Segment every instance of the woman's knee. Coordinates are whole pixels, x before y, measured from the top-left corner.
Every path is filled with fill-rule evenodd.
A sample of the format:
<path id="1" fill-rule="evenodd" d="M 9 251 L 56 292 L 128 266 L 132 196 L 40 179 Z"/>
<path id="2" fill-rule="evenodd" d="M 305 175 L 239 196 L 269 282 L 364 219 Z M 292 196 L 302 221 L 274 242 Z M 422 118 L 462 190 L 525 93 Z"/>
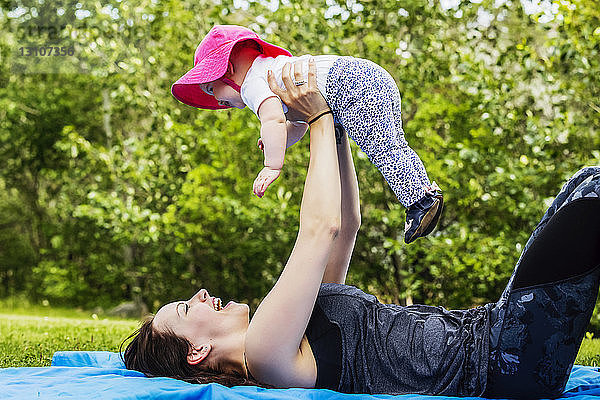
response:
<path id="1" fill-rule="evenodd" d="M 575 199 L 582 197 L 600 197 L 600 166 L 583 167 L 569 179 L 564 185 L 559 193 L 556 197 L 551 208 L 555 211 L 559 208 Z"/>
<path id="2" fill-rule="evenodd" d="M 600 166 L 589 166 L 581 168 L 578 172 L 577 172 L 573 175 L 572 179 L 574 179 L 580 182 L 581 182 L 586 179 L 590 176 L 595 175 L 600 175 Z"/>
<path id="3" fill-rule="evenodd" d="M 572 191 L 571 200 L 573 200 L 584 197 L 591 198 L 600 198 L 600 167 L 587 167 L 579 171 L 582 173 L 575 182 L 575 186 Z"/>

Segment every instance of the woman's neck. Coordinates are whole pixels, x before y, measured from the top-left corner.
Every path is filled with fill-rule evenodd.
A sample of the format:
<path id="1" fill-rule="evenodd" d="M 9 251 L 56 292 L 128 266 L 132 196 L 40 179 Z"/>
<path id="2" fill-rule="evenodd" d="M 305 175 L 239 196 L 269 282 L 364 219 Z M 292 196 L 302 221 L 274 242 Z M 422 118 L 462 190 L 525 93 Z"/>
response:
<path id="1" fill-rule="evenodd" d="M 234 331 L 227 335 L 216 340 L 213 348 L 215 359 L 218 360 L 219 368 L 220 371 L 229 373 L 234 372 L 244 375 L 246 374 L 244 359 L 245 345 L 245 338 L 246 330 L 242 331 Z"/>

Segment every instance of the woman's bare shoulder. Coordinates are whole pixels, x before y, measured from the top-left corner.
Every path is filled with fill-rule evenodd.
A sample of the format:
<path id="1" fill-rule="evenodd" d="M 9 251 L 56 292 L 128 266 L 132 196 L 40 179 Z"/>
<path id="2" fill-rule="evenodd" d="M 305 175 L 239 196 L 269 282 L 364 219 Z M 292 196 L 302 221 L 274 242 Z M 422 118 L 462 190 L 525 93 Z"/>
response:
<path id="1" fill-rule="evenodd" d="M 265 365 L 255 361 L 249 358 L 247 364 L 250 372 L 254 377 L 260 381 L 279 388 L 315 388 L 317 372 L 316 362 L 311 348 L 306 335 L 301 340 L 297 355 L 292 362 L 286 362 L 276 356 L 271 352 L 272 359 Z"/>

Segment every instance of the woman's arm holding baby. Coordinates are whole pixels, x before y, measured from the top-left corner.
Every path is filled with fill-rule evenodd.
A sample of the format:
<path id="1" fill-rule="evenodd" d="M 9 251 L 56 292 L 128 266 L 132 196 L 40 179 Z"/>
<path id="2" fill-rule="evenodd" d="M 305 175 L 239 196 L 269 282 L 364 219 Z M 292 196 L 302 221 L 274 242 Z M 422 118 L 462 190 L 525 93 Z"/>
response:
<path id="1" fill-rule="evenodd" d="M 261 123 L 261 135 L 262 149 L 264 153 L 264 167 L 260 172 L 254 182 L 253 191 L 258 197 L 262 197 L 268 186 L 278 178 L 284 163 L 287 138 L 286 119 L 280 101 L 277 97 L 269 97 L 259 106 L 258 113 Z"/>
<path id="2" fill-rule="evenodd" d="M 355 243 L 357 234 L 361 224 L 361 219 L 359 193 L 358 181 L 351 154 L 349 141 L 347 136 L 342 130 L 342 134 L 337 144 L 338 163 L 341 183 L 341 224 L 339 233 L 335 240 L 327 263 L 322 282 L 345 283 L 347 273 Z"/>
<path id="3" fill-rule="evenodd" d="M 311 124 L 309 164 L 300 209 L 300 221 L 298 235 L 290 256 L 279 278 L 269 293 L 262 301 L 251 320 L 245 338 L 245 353 L 249 370 L 259 381 L 279 387 L 314 387 L 317 373 L 314 357 L 305 338 L 305 332 L 312 313 L 330 252 L 339 229 L 341 217 L 340 181 L 332 115 L 326 114 Z M 307 115 L 327 107 L 316 86 L 316 67 L 312 61 L 309 65 L 308 85 L 299 87 L 294 85 L 288 63 L 283 69 L 283 79 L 286 91 L 276 88 L 274 92 L 289 103 L 298 104 L 297 98 L 303 99 L 312 104 Z M 275 82 L 274 77 L 269 73 L 269 82 Z"/>

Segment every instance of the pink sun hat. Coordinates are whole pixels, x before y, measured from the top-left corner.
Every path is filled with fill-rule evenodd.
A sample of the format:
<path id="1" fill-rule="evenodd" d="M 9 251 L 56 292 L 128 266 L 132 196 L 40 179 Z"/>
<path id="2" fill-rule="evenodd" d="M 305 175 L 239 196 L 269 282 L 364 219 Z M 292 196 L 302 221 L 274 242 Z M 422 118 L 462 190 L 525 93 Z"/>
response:
<path id="1" fill-rule="evenodd" d="M 230 54 L 235 44 L 245 40 L 253 40 L 258 43 L 264 55 L 270 57 L 281 55 L 292 56 L 289 51 L 260 39 L 258 35 L 249 29 L 244 27 L 232 25 L 215 25 L 208 33 L 196 49 L 194 57 L 194 67 L 172 85 L 171 91 L 174 97 L 185 104 L 202 109 L 223 109 L 231 107 L 219 105 L 216 99 L 202 90 L 198 84 L 214 81 L 224 76 L 227 69 Z"/>

